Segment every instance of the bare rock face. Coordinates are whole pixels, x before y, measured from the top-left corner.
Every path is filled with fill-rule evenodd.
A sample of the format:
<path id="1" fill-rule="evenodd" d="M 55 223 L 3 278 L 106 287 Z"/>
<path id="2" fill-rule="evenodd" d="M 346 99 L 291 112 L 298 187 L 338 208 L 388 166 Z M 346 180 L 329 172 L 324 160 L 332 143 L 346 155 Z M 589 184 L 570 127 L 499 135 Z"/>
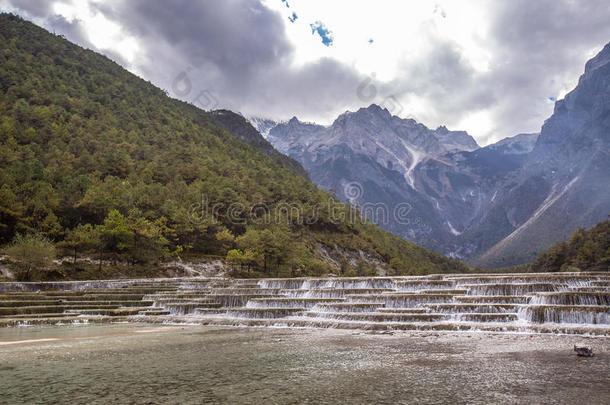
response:
<path id="1" fill-rule="evenodd" d="M 369 219 L 400 236 L 454 257 L 467 257 L 472 253 L 469 245 L 459 246 L 455 240 L 487 207 L 494 198 L 495 184 L 508 173 L 521 167 L 527 154 L 533 147 L 537 134 L 524 134 L 481 149 L 472 137 L 463 131 L 451 131 L 442 126 L 434 130 L 412 119 L 402 119 L 375 105 L 352 112 L 347 112 L 338 117 L 329 127 L 299 121 L 296 117 L 271 129 L 267 138 L 275 148 L 299 161 L 305 167 L 313 181 L 327 190 L 332 191 L 343 201 L 359 206 Z"/>
<path id="2" fill-rule="evenodd" d="M 560 240 L 566 239 L 580 227 L 589 227 L 606 218 L 610 210 L 610 147 L 610 43 L 587 64 L 577 87 L 562 100 L 557 101 L 553 115 L 544 123 L 540 134 L 520 134 L 481 148 L 465 131 L 451 131 L 443 126 L 433 130 L 414 120 L 396 117 L 377 105 L 342 114 L 329 126 L 301 122 L 296 117 L 268 129 L 267 139 L 276 149 L 300 162 L 316 184 L 335 193 L 342 201 L 359 206 L 367 217 L 386 229 L 398 235 L 449 256 L 467 260 L 476 265 L 488 267 L 500 267 L 532 261 L 540 251 Z M 397 218 L 397 208 L 404 208 Z"/>
<path id="3" fill-rule="evenodd" d="M 497 237 L 478 247 L 479 254 L 474 263 L 485 267 L 531 261 L 539 251 L 558 241 L 566 239 L 580 227 L 590 227 L 606 218 L 610 211 L 610 189 L 609 185 L 610 161 L 610 43 L 597 56 L 588 62 L 576 88 L 555 104 L 554 113 L 544 124 L 535 146 L 514 178 L 514 184 L 506 183 L 500 191 L 504 197 L 499 200 L 495 211 L 487 214 L 481 221 L 483 228 L 504 222 Z M 512 224 L 506 224 L 511 212 L 518 212 Z"/>

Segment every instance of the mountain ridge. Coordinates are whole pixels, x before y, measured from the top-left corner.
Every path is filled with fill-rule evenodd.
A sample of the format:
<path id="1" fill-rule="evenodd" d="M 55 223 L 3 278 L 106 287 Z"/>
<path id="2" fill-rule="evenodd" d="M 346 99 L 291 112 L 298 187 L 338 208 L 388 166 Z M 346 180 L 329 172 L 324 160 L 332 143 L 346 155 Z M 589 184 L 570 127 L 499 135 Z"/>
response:
<path id="1" fill-rule="evenodd" d="M 302 163 L 315 183 L 336 193 L 342 201 L 357 205 L 381 203 L 391 208 L 403 201 L 412 205 L 410 224 L 386 223 L 381 225 L 402 237 L 449 256 L 468 260 L 479 266 L 501 267 L 533 260 L 539 251 L 568 236 L 581 226 L 592 226 L 610 212 L 607 179 L 602 175 L 608 166 L 609 109 L 610 43 L 587 63 L 576 88 L 555 104 L 553 115 L 543 123 L 540 133 L 519 134 L 480 148 L 464 131 L 448 131 L 442 126 L 432 130 L 413 120 L 394 117 L 387 111 L 376 105 L 340 114 L 330 126 L 301 123 L 296 117 L 269 130 L 268 140 L 279 150 Z M 358 198 L 348 197 L 343 189 L 357 182 L 361 190 Z M 578 193 L 591 195 L 590 201 L 579 198 Z M 562 219 L 561 212 L 570 213 L 568 219 Z"/>

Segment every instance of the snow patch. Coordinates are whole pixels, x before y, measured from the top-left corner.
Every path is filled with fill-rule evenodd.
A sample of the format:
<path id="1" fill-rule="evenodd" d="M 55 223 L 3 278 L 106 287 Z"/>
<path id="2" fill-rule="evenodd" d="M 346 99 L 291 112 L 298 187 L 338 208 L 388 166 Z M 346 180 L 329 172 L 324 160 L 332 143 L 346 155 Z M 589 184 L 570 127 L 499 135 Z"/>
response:
<path id="1" fill-rule="evenodd" d="M 422 161 L 426 154 L 408 145 L 404 139 L 400 139 L 403 145 L 407 150 L 411 156 L 412 160 L 410 166 L 409 166 L 405 175 L 406 178 L 412 188 L 415 189 L 414 183 L 413 172 L 417 165 Z"/>
<path id="2" fill-rule="evenodd" d="M 491 199 L 491 201 L 492 203 L 495 199 L 497 195 L 498 191 L 496 190 L 493 195 Z"/>
<path id="3" fill-rule="evenodd" d="M 463 233 L 458 231 L 452 226 L 452 224 L 448 221 L 446 221 L 447 224 L 451 233 L 455 236 L 461 235 Z"/>

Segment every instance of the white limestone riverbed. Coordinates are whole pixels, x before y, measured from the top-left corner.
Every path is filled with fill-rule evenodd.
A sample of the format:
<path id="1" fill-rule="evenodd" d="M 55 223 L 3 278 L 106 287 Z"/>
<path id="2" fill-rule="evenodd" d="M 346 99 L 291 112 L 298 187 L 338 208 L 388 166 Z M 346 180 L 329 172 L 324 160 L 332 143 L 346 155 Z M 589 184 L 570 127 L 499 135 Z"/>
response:
<path id="1" fill-rule="evenodd" d="M 0 345 L 0 403 L 162 403 L 166 404 L 213 403 L 482 403 L 583 403 L 610 403 L 610 339 L 560 335 L 412 332 L 391 334 L 330 329 L 225 328 L 199 326 L 152 326 L 143 324 L 8 328 L 0 329 L 0 342 L 14 342 L 8 345 Z M 594 358 L 578 358 L 572 350 L 574 344 L 592 346 L 596 354 Z"/>

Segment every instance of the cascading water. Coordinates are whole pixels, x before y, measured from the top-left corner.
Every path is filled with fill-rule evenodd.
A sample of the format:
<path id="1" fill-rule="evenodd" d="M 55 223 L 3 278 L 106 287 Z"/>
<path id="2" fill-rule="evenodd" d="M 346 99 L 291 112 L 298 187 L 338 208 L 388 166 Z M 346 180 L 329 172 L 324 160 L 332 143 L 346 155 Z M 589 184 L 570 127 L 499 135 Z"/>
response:
<path id="1" fill-rule="evenodd" d="M 221 278 L 194 278 L 50 283 L 0 283 L 0 325 L 17 325 L 25 323 L 108 322 L 112 321 L 177 322 L 226 325 L 307 327 L 328 327 L 383 330 L 465 330 L 566 333 L 584 333 L 610 336 L 610 273 L 547 273 L 543 274 L 465 275 L 441 275 L 414 277 L 297 278 L 285 279 L 240 280 Z"/>

